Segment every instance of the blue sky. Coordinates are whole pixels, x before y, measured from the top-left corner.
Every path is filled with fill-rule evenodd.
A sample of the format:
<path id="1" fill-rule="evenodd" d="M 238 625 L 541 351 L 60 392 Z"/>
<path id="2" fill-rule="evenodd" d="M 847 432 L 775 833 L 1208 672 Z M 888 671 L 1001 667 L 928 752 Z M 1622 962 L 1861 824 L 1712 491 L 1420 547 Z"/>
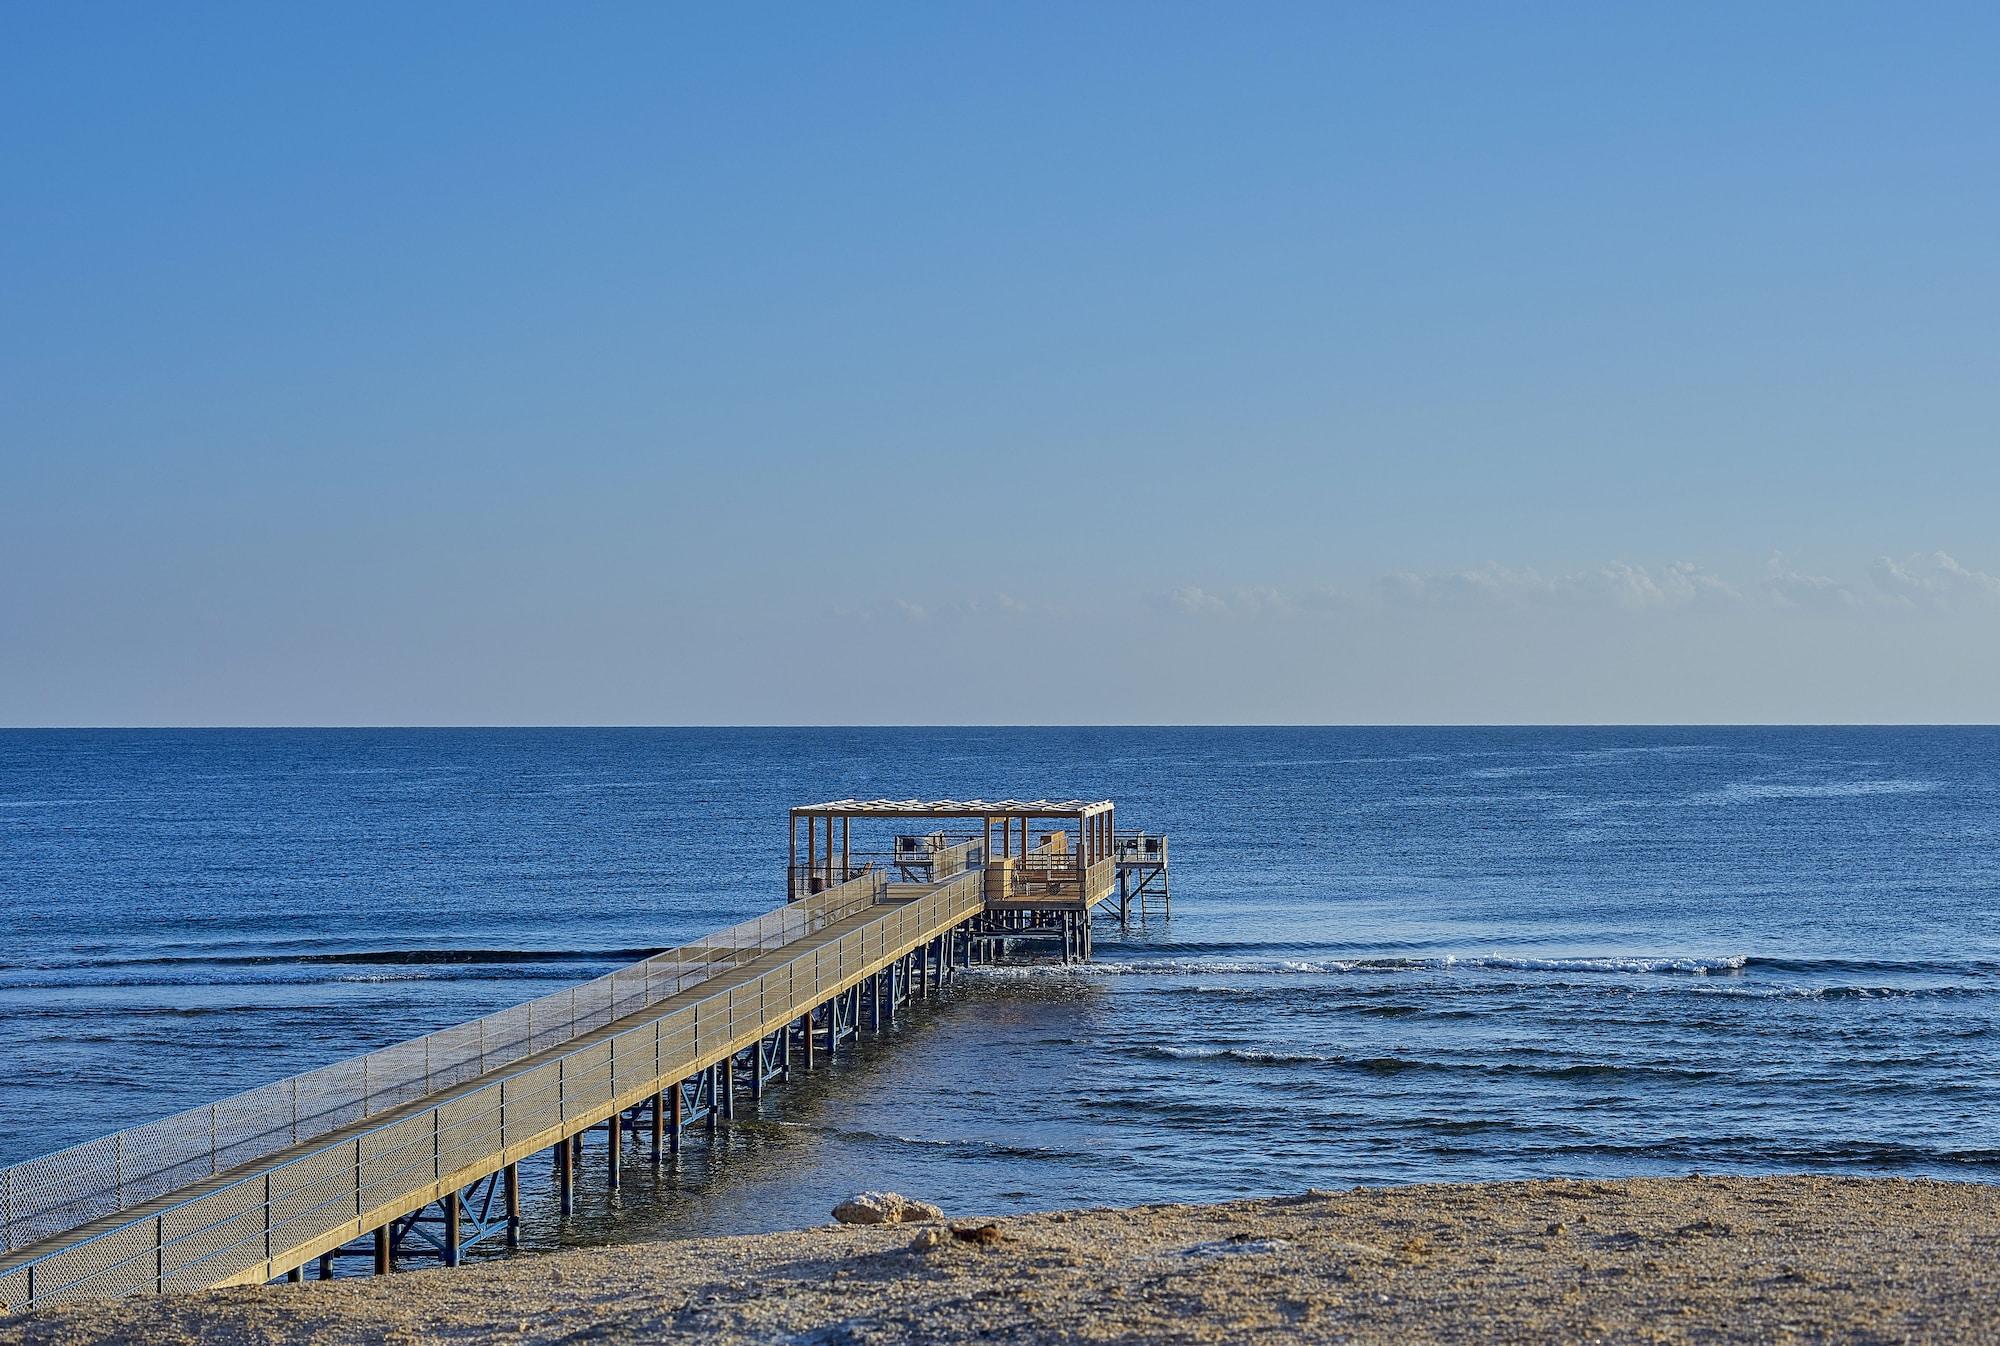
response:
<path id="1" fill-rule="evenodd" d="M 1003 5 L 817 7 L 10 5 L 0 26 L 0 724 L 689 722 L 1993 720 L 2000 717 L 2000 152 L 2000 10 L 1972 5 Z"/>

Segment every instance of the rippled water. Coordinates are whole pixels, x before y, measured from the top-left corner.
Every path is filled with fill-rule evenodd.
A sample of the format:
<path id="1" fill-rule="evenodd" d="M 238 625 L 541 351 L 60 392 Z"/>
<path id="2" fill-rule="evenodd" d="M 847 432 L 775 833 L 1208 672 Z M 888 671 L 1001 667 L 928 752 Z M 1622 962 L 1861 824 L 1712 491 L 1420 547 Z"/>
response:
<path id="1" fill-rule="evenodd" d="M 778 1089 L 711 1149 L 701 1141 L 660 1172 L 638 1163 L 615 1199 L 592 1186 L 577 1219 L 561 1224 L 539 1185 L 528 1193 L 532 1243 L 814 1222 L 856 1187 L 890 1185 L 970 1210 L 1214 1197 L 1347 1183 L 1571 1174 L 1806 1169 L 2000 1178 L 2000 732 L 1981 729 L 959 729 L 799 730 L 4 732 L 0 744 L 0 1163 L 521 1000 L 768 907 L 778 895 L 786 805 L 850 793 L 1114 796 L 1122 823 L 1172 833 L 1175 916 L 1124 934 L 1100 926 L 1095 966 L 998 968 L 911 1014 L 842 1064 Z"/>

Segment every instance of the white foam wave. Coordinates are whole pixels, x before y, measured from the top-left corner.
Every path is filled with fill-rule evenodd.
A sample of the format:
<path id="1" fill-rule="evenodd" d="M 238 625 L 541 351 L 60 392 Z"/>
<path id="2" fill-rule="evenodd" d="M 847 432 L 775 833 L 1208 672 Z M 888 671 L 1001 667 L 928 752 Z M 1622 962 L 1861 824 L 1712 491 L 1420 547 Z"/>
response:
<path id="1" fill-rule="evenodd" d="M 1728 804 L 1800 799 L 1833 799 L 1870 796 L 1928 793 L 1939 788 L 1938 781 L 1905 779 L 1870 779 L 1856 781 L 1813 783 L 1760 782 L 1738 783 L 1692 797 L 1695 803 Z"/>
<path id="2" fill-rule="evenodd" d="M 980 975 L 1002 979 L 1109 976 L 1297 976 L 1410 972 L 1503 971 L 1644 975 L 1726 975 L 1742 971 L 1750 961 L 1746 955 L 1710 957 L 1609 956 L 1536 958 L 1532 957 L 1445 955 L 1419 958 L 1371 957 L 1348 959 L 1141 959 L 1072 965 L 1023 965 L 974 969 Z"/>

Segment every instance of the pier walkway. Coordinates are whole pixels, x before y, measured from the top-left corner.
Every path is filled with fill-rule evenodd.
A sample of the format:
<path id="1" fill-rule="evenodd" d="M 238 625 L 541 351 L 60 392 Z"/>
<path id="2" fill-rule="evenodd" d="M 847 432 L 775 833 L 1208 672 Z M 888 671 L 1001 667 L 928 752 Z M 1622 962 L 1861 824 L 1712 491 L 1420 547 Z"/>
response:
<path id="1" fill-rule="evenodd" d="M 967 968 L 1033 939 L 1059 940 L 1065 960 L 1089 957 L 1091 909 L 1113 899 L 1125 915 L 1125 874 L 1157 864 L 1164 892 L 1164 838 L 1153 851 L 1114 832 L 1109 802 L 846 801 L 794 810 L 786 906 L 548 997 L 0 1171 L 0 1313 L 70 1299 L 299 1279 L 310 1264 L 331 1276 L 335 1257 L 368 1257 L 379 1274 L 416 1255 L 456 1266 L 467 1248 L 490 1237 L 514 1243 L 520 1231 L 520 1161 L 549 1150 L 564 1213 L 571 1211 L 585 1131 L 603 1128 L 608 1148 L 607 1182 L 616 1187 L 624 1140 L 649 1141 L 652 1162 L 680 1148 L 685 1130 L 729 1120 L 742 1092 L 753 1097 L 943 985 Z M 978 819 L 983 833 L 899 835 L 880 859 L 853 851 L 852 819 Z M 799 823 L 827 835 L 798 854 Z M 1074 825 L 1044 831 L 1030 847 L 1029 821 Z M 1002 827 L 1004 855 L 993 853 L 994 826 Z"/>

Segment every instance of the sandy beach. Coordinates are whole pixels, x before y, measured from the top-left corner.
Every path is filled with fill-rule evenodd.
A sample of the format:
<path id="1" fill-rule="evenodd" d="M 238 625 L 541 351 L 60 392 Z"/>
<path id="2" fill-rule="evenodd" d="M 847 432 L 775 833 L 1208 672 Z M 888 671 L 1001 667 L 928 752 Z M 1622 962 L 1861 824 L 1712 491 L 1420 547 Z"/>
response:
<path id="1" fill-rule="evenodd" d="M 652 1243 L 503 1259 L 453 1271 L 66 1306 L 0 1322 L 0 1342 L 42 1344 L 123 1341 L 226 1343 L 645 1342 L 672 1338 L 727 1343 L 1399 1341 L 1940 1342 L 2000 1340 L 2000 1187 L 1946 1182 L 1805 1177 L 1536 1182 L 1342 1190 L 1223 1204 L 1083 1210 L 989 1221 L 952 1211 L 943 1225 L 835 1226 L 759 1236 Z"/>

